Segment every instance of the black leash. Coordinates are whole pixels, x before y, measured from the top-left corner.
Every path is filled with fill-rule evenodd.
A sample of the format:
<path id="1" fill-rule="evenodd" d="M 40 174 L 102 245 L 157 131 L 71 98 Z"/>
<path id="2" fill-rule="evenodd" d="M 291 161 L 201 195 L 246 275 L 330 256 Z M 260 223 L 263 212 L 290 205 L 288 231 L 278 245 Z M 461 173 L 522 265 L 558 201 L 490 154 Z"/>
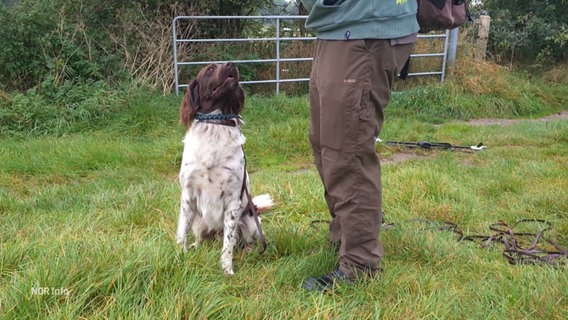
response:
<path id="1" fill-rule="evenodd" d="M 487 147 L 481 142 L 474 146 L 469 146 L 453 145 L 449 143 L 442 142 L 440 143 L 423 141 L 419 142 L 413 142 L 391 141 L 385 141 L 378 138 L 377 137 L 376 142 L 380 142 L 389 145 L 396 146 L 400 146 L 408 148 L 436 149 L 447 150 L 453 150 L 455 149 L 466 150 L 481 151 Z"/>
<path id="2" fill-rule="evenodd" d="M 548 239 L 544 238 L 544 232 L 551 229 L 551 223 L 547 221 L 538 219 L 522 219 L 512 225 L 502 222 L 492 224 L 488 227 L 495 232 L 493 238 L 503 244 L 505 248 L 503 254 L 510 264 L 536 264 L 565 265 L 568 263 L 568 250 L 557 243 Z M 536 232 L 515 232 L 514 229 L 521 224 L 538 223 L 546 225 Z M 545 249 L 539 245 L 543 241 L 547 243 L 551 249 Z M 523 238 L 528 240 L 529 245 L 525 246 L 519 241 Z"/>
<path id="3" fill-rule="evenodd" d="M 420 222 L 437 226 L 436 229 L 442 231 L 449 231 L 458 235 L 458 241 L 470 241 L 478 243 L 482 248 L 486 248 L 495 243 L 502 243 L 504 247 L 502 255 L 506 258 L 509 263 L 513 265 L 546 265 L 555 266 L 568 265 L 568 250 L 557 243 L 544 237 L 545 231 L 551 230 L 551 223 L 545 220 L 537 219 L 522 219 L 510 225 L 503 221 L 490 224 L 489 229 L 494 233 L 490 235 L 481 235 L 477 234 L 465 235 L 462 231 L 458 229 L 455 223 L 443 221 L 444 222 L 424 219 L 412 219 L 407 221 Z M 540 224 L 545 226 L 540 228 L 535 232 L 516 231 L 521 224 Z M 544 241 L 547 245 L 542 245 Z"/>
<path id="4" fill-rule="evenodd" d="M 555 267 L 568 265 L 568 250 L 556 242 L 545 238 L 543 233 L 552 229 L 551 223 L 545 220 L 537 219 L 522 219 L 509 226 L 506 222 L 500 221 L 489 225 L 489 229 L 495 233 L 488 235 L 472 234 L 466 235 L 458 229 L 457 224 L 446 221 L 440 221 L 425 219 L 410 219 L 405 222 L 416 222 L 430 225 L 438 231 L 449 231 L 455 233 L 458 237 L 458 241 L 471 241 L 480 244 L 481 248 L 486 248 L 495 243 L 502 243 L 504 247 L 502 254 L 511 265 L 549 265 Z M 525 232 L 513 231 L 523 224 L 532 224 L 545 224 L 536 232 Z M 383 222 L 381 229 L 386 230 L 393 228 L 397 224 Z M 310 225 L 315 228 L 316 224 L 330 222 L 329 220 L 313 220 Z M 541 244 L 546 241 L 547 248 Z M 527 247 L 524 243 L 530 243 Z"/>

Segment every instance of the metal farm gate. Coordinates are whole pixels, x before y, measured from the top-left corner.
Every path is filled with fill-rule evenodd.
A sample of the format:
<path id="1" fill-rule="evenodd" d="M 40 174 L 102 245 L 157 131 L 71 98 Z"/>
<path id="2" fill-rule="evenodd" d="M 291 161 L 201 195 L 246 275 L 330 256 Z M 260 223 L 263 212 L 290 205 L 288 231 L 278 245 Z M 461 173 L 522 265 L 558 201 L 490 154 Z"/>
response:
<path id="1" fill-rule="evenodd" d="M 172 22 L 175 87 L 176 94 L 179 94 L 179 89 L 188 87 L 186 83 L 180 83 L 180 71 L 184 66 L 205 65 L 212 63 L 223 63 L 227 60 L 180 60 L 180 45 L 185 45 L 226 42 L 275 42 L 275 56 L 267 59 L 253 59 L 231 60 L 237 64 L 264 63 L 274 64 L 275 79 L 258 79 L 241 81 L 242 84 L 276 84 L 276 94 L 280 93 L 280 84 L 294 82 L 309 82 L 309 67 L 306 72 L 306 77 L 296 78 L 282 78 L 281 64 L 288 62 L 307 62 L 312 61 L 313 57 L 281 57 L 282 44 L 294 41 L 313 41 L 317 38 L 310 36 L 297 36 L 286 27 L 290 21 L 305 20 L 308 16 L 177 16 Z M 266 37 L 220 38 L 197 38 L 192 35 L 184 36 L 181 29 L 185 26 L 205 20 L 220 20 L 218 19 L 233 20 L 238 19 L 242 20 L 249 19 L 258 20 L 264 24 L 274 27 L 274 34 Z M 442 84 L 445 78 L 447 61 L 454 62 L 457 43 L 457 28 L 437 34 L 418 34 L 418 40 L 428 38 L 443 41 L 442 50 L 437 52 L 421 53 L 413 53 L 410 59 L 433 58 L 441 58 L 440 69 L 410 73 L 407 76 L 439 76 Z M 268 27 L 263 34 L 269 34 Z M 290 36 L 282 36 L 285 31 Z"/>

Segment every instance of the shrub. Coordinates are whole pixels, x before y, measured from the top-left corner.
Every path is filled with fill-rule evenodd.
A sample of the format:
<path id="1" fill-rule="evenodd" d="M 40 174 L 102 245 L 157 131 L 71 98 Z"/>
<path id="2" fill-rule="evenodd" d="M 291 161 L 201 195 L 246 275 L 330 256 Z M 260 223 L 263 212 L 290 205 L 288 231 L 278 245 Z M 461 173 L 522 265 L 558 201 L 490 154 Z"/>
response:
<path id="1" fill-rule="evenodd" d="M 491 51 L 501 62 L 511 62 L 516 61 L 524 63 L 560 62 L 568 59 L 568 24 L 566 18 L 568 14 L 568 7 L 565 0 L 523 0 L 517 1 L 489 0 L 484 2 L 483 6 L 489 9 L 492 18 L 489 42 Z"/>
<path id="2" fill-rule="evenodd" d="M 5 135 L 19 136 L 17 135 L 62 135 L 74 132 L 87 131 L 102 127 L 111 118 L 124 106 L 121 93 L 110 89 L 103 81 L 94 82 L 90 81 L 78 84 L 67 81 L 57 85 L 51 78 L 42 82 L 40 86 L 30 89 L 25 93 L 15 93 L 8 99 L 0 99 L 0 136 Z"/>

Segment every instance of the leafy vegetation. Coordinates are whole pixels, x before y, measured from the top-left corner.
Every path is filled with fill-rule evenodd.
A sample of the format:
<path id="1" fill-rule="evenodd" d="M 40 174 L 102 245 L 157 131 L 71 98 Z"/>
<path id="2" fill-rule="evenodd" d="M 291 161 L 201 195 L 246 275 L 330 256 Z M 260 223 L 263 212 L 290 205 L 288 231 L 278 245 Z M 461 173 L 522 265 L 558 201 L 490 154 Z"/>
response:
<path id="1" fill-rule="evenodd" d="M 108 86 L 119 87 L 125 83 L 145 86 L 167 93 L 172 91 L 173 68 L 172 63 L 172 20 L 179 15 L 254 15 L 264 1 L 260 0 L 219 1 L 213 7 L 210 2 L 195 1 L 187 5 L 167 0 L 100 1 L 95 2 L 60 0 L 22 0 L 15 3 L 0 2 L 0 36 L 4 43 L 0 51 L 0 90 L 24 92 L 31 88 L 36 88 L 48 83 L 58 86 L 66 82 L 80 85 L 88 81 L 104 81 Z M 246 20 L 216 20 L 184 23 L 178 34 L 194 37 L 229 38 L 257 29 L 258 24 L 251 24 Z M 205 54 L 187 46 L 181 46 L 180 54 Z M 234 60 L 242 48 L 233 48 L 231 52 Z"/>
<path id="2" fill-rule="evenodd" d="M 568 6 L 565 0 L 523 0 L 519 1 L 493 0 L 483 0 L 482 8 L 489 11 L 491 18 L 490 41 L 492 54 L 501 61 L 509 63 L 514 62 L 529 64 L 556 63 L 564 61 L 568 58 L 568 24 L 566 18 L 568 14 Z"/>
<path id="3" fill-rule="evenodd" d="M 112 88 L 119 88 L 128 85 L 142 86 L 168 94 L 173 90 L 172 38 L 171 25 L 173 18 L 179 15 L 255 15 L 261 13 L 290 11 L 307 14 L 299 2 L 269 0 L 209 1 L 193 1 L 187 4 L 163 0 L 96 1 L 44 0 L 9 1 L 5 0 L 0 3 L 0 37 L 4 40 L 0 52 L 0 92 L 27 92 L 30 88 L 40 89 L 45 85 L 55 87 L 70 83 L 76 85 L 102 81 Z M 564 0 L 510 2 L 498 0 L 488 0 L 471 8 L 477 14 L 488 10 L 493 19 L 490 38 L 490 53 L 498 62 L 509 63 L 513 61 L 531 65 L 535 64 L 544 65 L 566 61 L 568 27 L 563 19 L 567 14 Z M 215 19 L 181 23 L 177 32 L 187 38 L 231 38 L 245 36 L 273 37 L 272 29 L 257 20 Z M 266 59 L 275 57 L 273 44 L 266 42 L 227 44 L 179 45 L 180 58 L 191 57 L 191 61 L 219 59 L 231 60 L 254 57 Z M 249 78 L 267 78 L 274 68 L 265 64 L 246 65 L 245 75 Z M 291 57 L 308 56 L 311 48 L 284 44 L 283 54 Z M 298 67 L 297 63 L 282 63 L 292 79 Z M 306 34 L 301 21 L 290 28 L 297 34 Z"/>

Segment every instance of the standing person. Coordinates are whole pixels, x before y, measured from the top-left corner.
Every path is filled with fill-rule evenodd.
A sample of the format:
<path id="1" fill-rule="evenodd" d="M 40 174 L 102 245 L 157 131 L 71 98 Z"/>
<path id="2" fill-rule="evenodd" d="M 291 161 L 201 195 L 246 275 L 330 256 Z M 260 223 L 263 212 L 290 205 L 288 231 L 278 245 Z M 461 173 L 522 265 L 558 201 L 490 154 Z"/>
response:
<path id="1" fill-rule="evenodd" d="M 332 287 L 338 281 L 349 283 L 364 275 L 373 275 L 380 271 L 384 248 L 379 239 L 379 231 L 382 221 L 382 201 L 380 163 L 375 150 L 375 140 L 382 127 L 384 116 L 383 110 L 389 101 L 394 79 L 407 60 L 413 48 L 419 28 L 416 18 L 417 0 L 301 0 L 309 12 L 305 27 L 315 30 L 317 37 L 309 87 L 311 115 L 309 137 L 317 169 L 324 187 L 324 196 L 332 219 L 329 226 L 328 240 L 337 245 L 339 254 L 339 266 L 327 275 L 307 278 L 303 285 L 306 290 L 324 290 Z"/>

